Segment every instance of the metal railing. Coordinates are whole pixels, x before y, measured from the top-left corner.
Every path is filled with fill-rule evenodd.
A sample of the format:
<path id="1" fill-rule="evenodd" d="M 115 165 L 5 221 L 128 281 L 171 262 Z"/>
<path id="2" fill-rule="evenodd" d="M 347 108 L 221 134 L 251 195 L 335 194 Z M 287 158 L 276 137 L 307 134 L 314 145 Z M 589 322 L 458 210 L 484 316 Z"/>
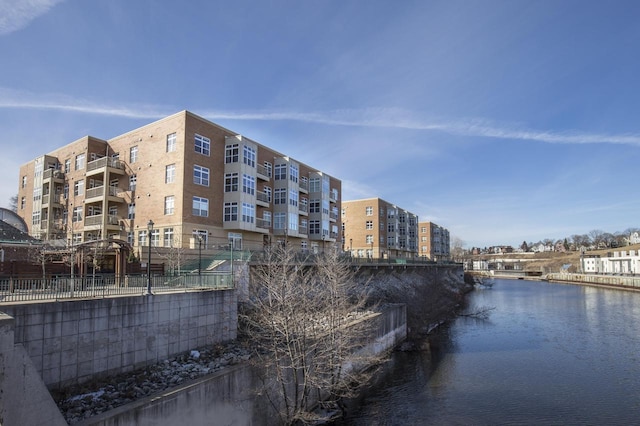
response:
<path id="1" fill-rule="evenodd" d="M 147 291 L 148 279 L 147 275 L 130 275 L 119 277 L 101 274 L 93 276 L 59 276 L 51 278 L 17 278 L 9 277 L 0 279 L 0 304 L 6 303 L 28 301 L 53 301 L 73 299 L 102 298 L 126 295 L 144 295 Z M 164 293 L 180 291 L 201 290 L 226 290 L 234 288 L 231 274 L 226 272 L 220 273 L 186 274 L 173 276 L 165 275 L 151 275 L 151 293 Z"/>

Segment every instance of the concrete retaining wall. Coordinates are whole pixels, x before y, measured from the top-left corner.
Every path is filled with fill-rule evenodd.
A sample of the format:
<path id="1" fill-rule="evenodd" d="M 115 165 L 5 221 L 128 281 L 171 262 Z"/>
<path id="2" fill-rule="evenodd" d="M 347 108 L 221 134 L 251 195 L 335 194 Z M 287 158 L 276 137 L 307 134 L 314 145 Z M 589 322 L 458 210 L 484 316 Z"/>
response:
<path id="1" fill-rule="evenodd" d="M 0 313 L 0 425 L 59 426 L 63 426 L 67 424 L 22 345 L 14 343 L 15 320 L 10 316 Z"/>
<path id="2" fill-rule="evenodd" d="M 268 414 L 269 406 L 266 401 L 256 399 L 254 391 L 258 382 L 257 375 L 251 372 L 251 367 L 247 365 L 233 367 L 161 394 L 152 396 L 101 414 L 78 424 L 78 426 L 111 426 L 126 425 L 147 426 L 165 424 L 191 424 L 195 425 L 216 424 L 236 424 L 260 426 L 277 424 L 277 417 Z M 393 305 L 371 319 L 375 323 L 374 330 L 369 343 L 363 350 L 369 352 L 380 353 L 391 349 L 406 338 L 406 305 Z"/>
<path id="3" fill-rule="evenodd" d="M 167 359 L 174 355 L 199 347 L 235 339 L 237 334 L 237 297 L 234 290 L 209 291 L 161 294 L 150 296 L 118 297 L 102 299 L 4 305 L 0 309 L 15 319 L 15 343 L 24 345 L 25 349 L 45 384 L 52 389 L 86 381 L 102 375 L 113 375 L 132 370 Z"/>
<path id="4" fill-rule="evenodd" d="M 632 289 L 640 289 L 640 277 L 616 276 L 608 275 L 586 274 L 556 273 L 550 273 L 545 276 L 546 279 L 552 281 L 565 282 L 569 282 L 577 284 L 600 285 L 622 287 Z"/>

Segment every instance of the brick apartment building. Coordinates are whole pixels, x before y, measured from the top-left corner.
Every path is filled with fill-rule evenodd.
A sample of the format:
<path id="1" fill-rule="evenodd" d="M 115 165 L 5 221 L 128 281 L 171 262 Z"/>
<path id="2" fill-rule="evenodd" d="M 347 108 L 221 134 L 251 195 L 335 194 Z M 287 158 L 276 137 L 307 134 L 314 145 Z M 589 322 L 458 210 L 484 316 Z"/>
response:
<path id="1" fill-rule="evenodd" d="M 425 257 L 433 261 L 448 260 L 450 259 L 450 236 L 448 230 L 432 222 L 419 222 L 419 253 L 421 257 Z"/>
<path id="2" fill-rule="evenodd" d="M 27 223 L 31 236 L 45 240 L 57 240 L 78 244 L 93 240 L 116 239 L 127 241 L 136 253 L 142 254 L 150 236 L 151 246 L 160 248 L 173 247 L 210 249 L 231 244 L 237 249 L 258 250 L 269 244 L 285 241 L 297 249 L 316 251 L 322 246 L 339 241 L 341 181 L 318 170 L 187 111 L 183 111 L 108 140 L 87 136 L 34 159 L 20 168 L 18 200 L 18 213 Z"/>
<path id="3" fill-rule="evenodd" d="M 353 257 L 364 258 L 413 258 L 418 256 L 418 216 L 393 204 L 379 198 L 343 201 L 341 214 L 342 218 L 343 242 L 345 251 L 349 251 Z"/>

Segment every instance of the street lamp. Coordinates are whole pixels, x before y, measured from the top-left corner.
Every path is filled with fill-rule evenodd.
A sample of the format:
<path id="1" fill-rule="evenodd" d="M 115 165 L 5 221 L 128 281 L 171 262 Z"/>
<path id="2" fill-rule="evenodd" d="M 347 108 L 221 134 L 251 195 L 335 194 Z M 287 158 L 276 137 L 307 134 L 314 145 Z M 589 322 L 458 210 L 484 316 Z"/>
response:
<path id="1" fill-rule="evenodd" d="M 154 222 L 150 219 L 147 225 L 148 231 L 148 251 L 147 274 L 147 294 L 150 295 L 152 294 L 151 289 L 151 234 L 153 230 Z"/>
<path id="2" fill-rule="evenodd" d="M 350 248 L 349 253 L 350 251 L 350 257 L 353 257 L 352 250 L 352 246 L 353 240 L 351 237 L 349 240 L 350 244 Z"/>
<path id="3" fill-rule="evenodd" d="M 198 276 L 201 276 L 201 272 L 202 254 L 202 246 L 203 238 L 201 234 L 196 234 L 199 242 L 199 259 Z"/>
<path id="4" fill-rule="evenodd" d="M 374 255 L 374 243 L 373 238 L 370 243 L 371 245 L 371 258 L 373 261 Z"/>
<path id="5" fill-rule="evenodd" d="M 325 239 L 326 237 L 323 233 L 322 238 L 322 253 L 324 256 L 325 248 Z"/>

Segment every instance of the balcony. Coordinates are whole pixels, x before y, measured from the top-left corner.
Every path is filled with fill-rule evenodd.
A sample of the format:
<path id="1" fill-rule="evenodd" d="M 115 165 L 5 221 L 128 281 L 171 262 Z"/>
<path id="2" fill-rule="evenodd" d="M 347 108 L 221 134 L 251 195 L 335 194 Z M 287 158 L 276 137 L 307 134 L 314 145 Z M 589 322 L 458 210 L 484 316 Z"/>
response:
<path id="1" fill-rule="evenodd" d="M 52 197 L 51 194 L 46 194 L 42 196 L 42 205 L 43 207 L 47 207 L 50 203 L 54 205 L 53 207 L 62 207 L 62 204 L 60 194 L 54 194 Z"/>
<path id="2" fill-rule="evenodd" d="M 299 213 L 306 216 L 307 214 L 308 216 L 308 205 L 299 204 Z"/>
<path id="3" fill-rule="evenodd" d="M 265 193 L 260 191 L 256 191 L 256 203 L 264 207 L 269 207 L 270 205 L 270 199 L 269 195 Z"/>
<path id="4" fill-rule="evenodd" d="M 262 180 L 265 181 L 269 181 L 271 177 L 271 170 L 270 170 L 263 165 L 258 164 L 256 167 L 257 169 L 257 177 Z"/>
<path id="5" fill-rule="evenodd" d="M 333 211 L 332 211 L 329 213 L 330 221 L 334 222 L 337 221 L 338 215 L 338 213 Z"/>
<path id="6" fill-rule="evenodd" d="M 308 181 L 299 180 L 299 191 L 307 194 L 309 193 L 309 185 Z"/>
<path id="7" fill-rule="evenodd" d="M 103 225 L 104 215 L 98 214 L 99 215 L 86 216 L 84 222 L 84 226 L 86 231 L 91 230 L 101 230 Z M 120 218 L 115 215 L 106 215 L 106 230 L 120 230 Z"/>
<path id="8" fill-rule="evenodd" d="M 59 182 L 64 182 L 64 174 L 61 170 L 51 169 L 52 168 L 45 170 L 43 173 L 43 180 L 46 181 L 52 179 Z"/>
<path id="9" fill-rule="evenodd" d="M 124 163 L 120 160 L 108 157 L 104 157 L 87 163 L 87 176 L 103 173 L 108 169 L 110 173 L 124 175 Z"/>
<path id="10" fill-rule="evenodd" d="M 263 219 L 257 218 L 256 219 L 256 227 L 259 228 L 268 230 L 271 226 L 271 222 L 272 221 Z"/>
<path id="11" fill-rule="evenodd" d="M 332 188 L 330 192 L 329 197 L 330 202 L 336 203 L 339 197 L 338 191 L 336 188 Z"/>
<path id="12" fill-rule="evenodd" d="M 85 202 L 90 203 L 100 201 L 103 199 L 105 192 L 105 185 L 87 189 L 85 197 Z M 107 195 L 110 201 L 119 202 L 125 202 L 125 200 L 119 196 L 121 190 L 117 187 L 107 186 Z"/>
<path id="13" fill-rule="evenodd" d="M 304 226 L 300 225 L 298 231 L 299 234 L 308 235 L 308 227 Z"/>

